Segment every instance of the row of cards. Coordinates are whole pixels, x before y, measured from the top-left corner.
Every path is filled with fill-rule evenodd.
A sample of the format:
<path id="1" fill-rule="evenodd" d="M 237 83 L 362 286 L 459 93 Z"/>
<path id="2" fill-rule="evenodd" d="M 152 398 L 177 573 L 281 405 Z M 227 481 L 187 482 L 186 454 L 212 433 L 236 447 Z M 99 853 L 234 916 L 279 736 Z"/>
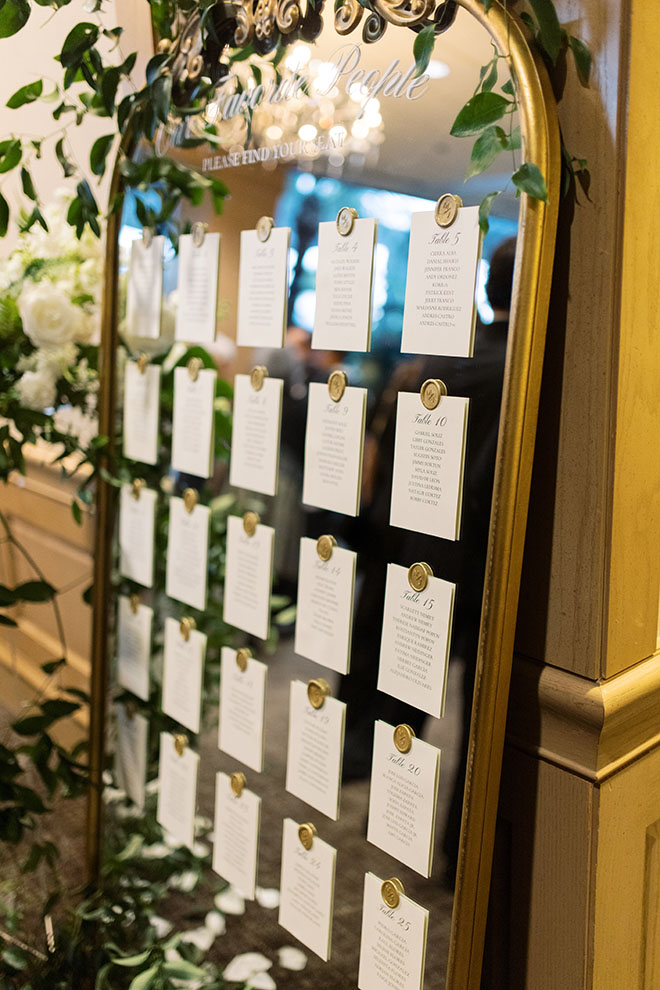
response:
<path id="1" fill-rule="evenodd" d="M 394 563 L 388 564 L 380 652 L 378 689 L 437 717 L 443 715 L 456 586 L 422 568 L 422 583 L 411 580 L 410 570 Z M 317 541 L 304 537 L 300 543 L 298 595 L 294 647 L 298 654 L 342 674 L 348 674 L 350 665 L 357 555 L 354 551 L 332 545 L 332 537 L 324 536 Z M 270 605 L 275 529 L 259 523 L 248 528 L 240 517 L 230 516 L 227 523 L 227 546 L 223 617 L 228 624 L 265 641 L 270 632 Z M 208 537 L 210 508 L 198 504 L 189 511 L 183 498 L 171 497 L 166 572 L 166 595 L 202 611 L 206 603 Z M 120 573 L 145 586 L 151 586 L 153 571 L 153 541 L 156 491 L 142 489 L 136 499 L 130 486 L 124 486 L 121 493 L 120 538 Z M 118 634 L 121 683 L 139 698 L 148 699 L 152 609 L 122 596 L 119 607 Z M 201 673 L 205 638 L 196 630 L 182 640 L 174 620 L 167 620 L 165 640 L 165 670 L 184 651 L 183 671 L 191 669 L 193 651 Z M 199 696 L 195 702 L 195 726 L 198 722 Z M 182 696 L 178 687 L 173 689 L 174 696 Z M 196 731 L 188 720 L 179 721 Z"/>
<path id="2" fill-rule="evenodd" d="M 383 722 L 375 723 L 374 766 L 367 839 L 426 876 L 430 875 L 432 841 L 440 755 L 433 747 L 414 738 L 411 750 L 403 756 L 393 743 L 394 729 Z M 279 923 L 324 960 L 330 959 L 337 850 L 318 837 L 312 824 L 299 825 L 287 817 L 283 824 Z M 391 986 L 374 978 L 374 973 L 386 981 L 387 944 L 392 940 L 408 972 L 402 987 L 422 987 L 428 912 L 370 874 L 366 874 L 362 951 L 370 960 L 364 971 L 361 960 L 359 987 Z M 216 781 L 213 869 L 250 900 L 256 893 L 262 798 L 247 788 L 244 774 L 217 772 Z M 160 738 L 158 821 L 178 841 L 190 847 L 193 843 L 200 757 L 179 738 L 163 731 Z M 128 715 L 121 704 L 117 708 L 118 732 L 116 762 L 119 783 L 133 797 L 146 767 L 147 720 L 139 714 Z M 428 847 L 428 857 L 422 861 L 420 848 L 410 855 L 413 845 Z"/>
<path id="3" fill-rule="evenodd" d="M 404 753 L 393 743 L 395 730 L 385 722 L 375 722 L 367 839 L 426 878 L 431 874 L 440 760 L 440 750 L 410 734 Z M 346 704 L 328 696 L 318 708 L 318 682 L 291 682 L 286 781 L 287 791 L 336 822 L 339 817 L 341 776 Z M 221 688 L 218 743 L 221 750 L 261 773 L 263 766 L 263 712 L 266 682 L 266 666 L 251 658 L 243 671 L 236 667 L 234 650 L 223 648 L 222 676 L 227 675 L 227 684 Z M 187 748 L 187 761 L 196 773 L 175 785 L 183 765 L 168 750 L 165 761 L 161 750 L 161 824 L 181 842 L 191 847 L 194 837 L 197 755 Z M 117 765 L 123 788 L 140 808 L 144 802 L 148 721 L 142 716 L 118 705 Z M 173 698 L 171 672 L 163 684 L 163 711 L 186 725 L 190 714 L 185 701 Z M 175 799 L 170 806 L 166 799 L 171 787 Z M 178 685 L 183 688 L 185 677 L 179 676 Z M 167 774 L 171 762 L 173 777 Z"/>
<path id="4" fill-rule="evenodd" d="M 412 214 L 406 291 L 401 352 L 453 356 L 473 356 L 476 272 L 481 243 L 477 207 L 460 208 L 450 228 L 439 227 L 434 211 Z M 343 228 L 340 221 L 319 224 L 316 305 L 312 347 L 346 351 L 366 351 L 370 349 L 373 275 L 377 222 L 374 218 L 354 219 Z M 269 228 L 241 232 L 237 336 L 238 345 L 271 348 L 282 347 L 286 325 L 290 228 Z M 220 241 L 220 233 L 202 236 L 182 235 L 179 240 L 178 305 L 176 323 L 176 339 L 210 344 L 215 337 Z M 160 332 L 164 236 L 133 241 L 127 299 L 127 330 L 132 337 L 157 338 Z M 339 215 L 350 216 L 350 210 L 342 210 Z"/>
<path id="5" fill-rule="evenodd" d="M 442 395 L 433 410 L 425 406 L 420 393 L 400 392 L 398 398 L 390 525 L 452 540 L 459 538 L 469 398 Z M 303 503 L 355 517 L 359 513 L 367 396 L 366 388 L 345 387 L 338 398 L 330 386 L 313 382 L 309 387 L 303 482 Z M 283 379 L 265 377 L 260 367 L 252 376 L 236 375 L 235 382 L 230 483 L 234 486 L 272 496 L 277 494 L 283 387 Z M 215 371 L 200 369 L 193 380 L 186 367 L 175 368 L 171 461 L 175 470 L 202 478 L 210 477 L 213 467 Z M 150 464 L 157 463 L 160 368 L 152 365 L 141 370 L 136 361 L 126 364 L 125 393 L 124 454 L 131 459 Z"/>

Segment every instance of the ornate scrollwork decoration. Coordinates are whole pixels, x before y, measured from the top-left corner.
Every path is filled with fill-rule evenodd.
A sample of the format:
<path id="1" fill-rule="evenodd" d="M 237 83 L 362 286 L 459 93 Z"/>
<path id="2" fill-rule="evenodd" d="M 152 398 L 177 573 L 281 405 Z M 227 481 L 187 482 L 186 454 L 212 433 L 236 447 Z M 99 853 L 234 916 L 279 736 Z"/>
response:
<path id="1" fill-rule="evenodd" d="M 388 23 L 397 26 L 415 29 L 428 24 L 433 24 L 437 34 L 444 32 L 454 21 L 457 11 L 456 3 L 451 0 L 444 0 L 436 6 L 436 0 L 371 0 L 372 11 L 363 27 L 362 35 L 365 42 L 372 43 L 378 40 L 383 34 Z M 361 22 L 364 8 L 358 0 L 345 0 L 335 13 L 335 30 L 341 35 L 350 34 Z"/>
<path id="2" fill-rule="evenodd" d="M 364 7 L 356 0 L 344 0 L 344 3 L 336 10 L 334 23 L 336 32 L 341 35 L 346 35 L 351 33 L 359 24 L 362 18 L 364 11 Z"/>
<path id="3" fill-rule="evenodd" d="M 301 19 L 301 12 L 298 0 L 280 0 L 277 7 L 276 22 L 278 27 L 282 34 L 286 35 L 296 30 Z"/>
<path id="4" fill-rule="evenodd" d="M 363 40 L 367 43 L 371 44 L 379 40 L 383 35 L 387 26 L 387 22 L 378 12 L 372 12 L 363 24 L 362 33 Z"/>

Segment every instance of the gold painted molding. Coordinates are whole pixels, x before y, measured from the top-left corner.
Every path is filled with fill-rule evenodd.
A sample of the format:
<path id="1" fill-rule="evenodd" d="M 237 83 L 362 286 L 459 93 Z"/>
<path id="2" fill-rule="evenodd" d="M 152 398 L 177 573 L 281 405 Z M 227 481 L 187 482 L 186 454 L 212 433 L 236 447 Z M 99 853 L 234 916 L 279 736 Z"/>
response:
<path id="1" fill-rule="evenodd" d="M 658 717 L 658 699 L 660 695 L 660 652 L 611 679 L 595 682 L 571 673 L 517 655 L 514 661 L 507 729 L 507 743 L 598 785 L 660 744 L 660 721 Z"/>

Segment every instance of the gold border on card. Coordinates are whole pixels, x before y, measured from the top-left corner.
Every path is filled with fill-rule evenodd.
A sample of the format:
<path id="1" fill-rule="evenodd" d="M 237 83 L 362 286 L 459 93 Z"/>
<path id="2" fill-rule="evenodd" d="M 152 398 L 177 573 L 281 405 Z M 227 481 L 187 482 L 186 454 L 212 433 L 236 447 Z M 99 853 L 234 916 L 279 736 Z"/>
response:
<path id="1" fill-rule="evenodd" d="M 479 990 L 511 666 L 534 447 L 560 191 L 560 148 L 556 109 L 545 67 L 531 52 L 519 20 L 495 0 L 486 12 L 481 0 L 456 0 L 489 34 L 500 53 L 509 58 L 517 96 L 525 160 L 536 164 L 544 175 L 548 191 L 547 204 L 521 195 L 518 241 L 490 525 L 460 843 L 446 984 L 447 990 Z M 109 662 L 109 599 L 115 502 L 114 488 L 102 479 L 98 480 L 93 616 L 90 733 L 90 786 L 87 825 L 87 872 L 92 884 L 99 879 L 102 828 L 102 772 L 105 748 L 105 717 Z M 99 433 L 113 437 L 116 411 L 116 383 L 118 235 L 122 216 L 118 212 L 110 214 L 107 225 L 100 364 Z M 121 177 L 116 163 L 109 197 L 120 191 Z M 116 162 L 133 150 L 124 138 Z"/>

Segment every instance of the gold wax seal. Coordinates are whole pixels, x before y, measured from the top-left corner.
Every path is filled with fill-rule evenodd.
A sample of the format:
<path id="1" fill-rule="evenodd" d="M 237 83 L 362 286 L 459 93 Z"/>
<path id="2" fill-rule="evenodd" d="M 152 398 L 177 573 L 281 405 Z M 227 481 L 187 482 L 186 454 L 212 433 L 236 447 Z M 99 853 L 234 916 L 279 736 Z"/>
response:
<path id="1" fill-rule="evenodd" d="M 233 772 L 230 777 L 230 784 L 232 792 L 236 797 L 240 797 L 246 784 L 246 776 L 241 772 Z"/>
<path id="2" fill-rule="evenodd" d="M 308 699 L 311 705 L 315 709 L 320 709 L 324 704 L 326 697 L 330 696 L 331 690 L 327 681 L 321 677 L 308 682 L 307 693 Z"/>
<path id="3" fill-rule="evenodd" d="M 129 603 L 132 614 L 137 614 L 139 608 L 140 602 L 140 596 L 135 593 L 130 596 Z"/>
<path id="4" fill-rule="evenodd" d="M 192 357 L 187 364 L 187 368 L 189 376 L 194 383 L 197 380 L 199 373 L 203 366 L 203 361 L 198 357 Z"/>
<path id="5" fill-rule="evenodd" d="M 387 906 L 394 909 L 399 906 L 400 898 L 405 893 L 403 884 L 400 879 L 393 877 L 383 883 L 381 887 L 381 892 L 382 898 Z"/>
<path id="6" fill-rule="evenodd" d="M 333 402 L 339 402 L 343 396 L 348 383 L 347 374 L 342 371 L 336 370 L 331 373 L 328 380 L 328 389 L 329 395 Z"/>
<path id="7" fill-rule="evenodd" d="M 141 478 L 137 478 L 133 480 L 131 487 L 131 492 L 132 496 L 135 500 L 139 500 L 142 491 L 146 486 L 146 482 Z"/>
<path id="8" fill-rule="evenodd" d="M 458 213 L 458 209 L 463 205 L 461 198 L 456 195 L 448 193 L 441 196 L 437 202 L 435 212 L 435 218 L 438 225 L 442 227 L 448 227 L 452 225 L 456 218 Z"/>
<path id="9" fill-rule="evenodd" d="M 317 831 L 315 827 L 312 823 L 304 823 L 299 826 L 298 831 L 298 836 L 301 843 L 307 851 L 311 850 L 315 836 L 317 835 Z"/>
<path id="10" fill-rule="evenodd" d="M 137 357 L 136 363 L 140 374 L 145 374 L 148 365 L 150 361 L 149 355 L 143 352 Z"/>
<path id="11" fill-rule="evenodd" d="M 415 735 L 414 731 L 408 724 L 400 724 L 395 729 L 393 735 L 394 743 L 398 751 L 405 754 L 409 752 L 412 746 Z"/>
<path id="12" fill-rule="evenodd" d="M 236 655 L 236 663 L 239 669 L 243 672 L 247 669 L 248 661 L 252 656 L 252 654 L 249 648 L 244 647 L 237 650 Z"/>
<path id="13" fill-rule="evenodd" d="M 257 221 L 256 227 L 256 231 L 258 239 L 262 243 L 267 241 L 269 238 L 274 225 L 273 217 L 263 216 Z"/>
<path id="14" fill-rule="evenodd" d="M 154 234 L 152 227 L 143 227 L 142 238 L 143 246 L 147 249 L 149 249 L 152 243 Z"/>
<path id="15" fill-rule="evenodd" d="M 204 241 L 206 232 L 207 225 L 201 221 L 197 221 L 192 224 L 191 231 L 191 237 L 193 245 L 198 248 L 201 247 Z"/>
<path id="16" fill-rule="evenodd" d="M 333 535 L 323 535 L 318 538 L 316 546 L 318 556 L 324 562 L 328 561 L 331 557 L 335 546 L 337 546 L 337 542 Z"/>
<path id="17" fill-rule="evenodd" d="M 431 410 L 435 409 L 438 405 L 443 395 L 447 395 L 447 389 L 444 383 L 439 379 L 428 379 L 422 385 L 420 389 L 420 395 L 422 403 L 426 409 Z"/>
<path id="18" fill-rule="evenodd" d="M 184 751 L 188 744 L 188 737 L 184 734 L 177 734 L 174 738 L 174 745 L 176 753 L 180 756 L 182 756 Z"/>
<path id="19" fill-rule="evenodd" d="M 249 511 L 243 515 L 243 528 L 246 534 L 251 537 L 256 533 L 256 529 L 260 522 L 260 518 L 257 512 Z"/>
<path id="20" fill-rule="evenodd" d="M 346 207 L 342 207 L 338 213 L 336 220 L 336 226 L 338 233 L 342 236 L 348 236 L 351 232 L 353 228 L 355 220 L 358 219 L 358 212 L 354 208 Z"/>
<path id="21" fill-rule="evenodd" d="M 430 566 L 424 562 L 417 562 L 409 567 L 408 574 L 408 580 L 411 588 L 416 592 L 422 592 L 427 586 L 429 577 L 433 577 L 433 572 Z"/>
<path id="22" fill-rule="evenodd" d="M 255 366 L 250 373 L 250 384 L 255 391 L 260 391 L 263 386 L 265 378 L 268 377 L 268 369 L 264 366 Z"/>
<path id="23" fill-rule="evenodd" d="M 189 640 L 191 631 L 196 628 L 195 620 L 191 617 L 183 617 L 180 622 L 180 634 L 187 643 Z"/>
<path id="24" fill-rule="evenodd" d="M 184 507 L 188 513 L 192 513 L 199 500 L 199 494 L 196 489 L 190 488 L 185 488 L 183 495 Z"/>

